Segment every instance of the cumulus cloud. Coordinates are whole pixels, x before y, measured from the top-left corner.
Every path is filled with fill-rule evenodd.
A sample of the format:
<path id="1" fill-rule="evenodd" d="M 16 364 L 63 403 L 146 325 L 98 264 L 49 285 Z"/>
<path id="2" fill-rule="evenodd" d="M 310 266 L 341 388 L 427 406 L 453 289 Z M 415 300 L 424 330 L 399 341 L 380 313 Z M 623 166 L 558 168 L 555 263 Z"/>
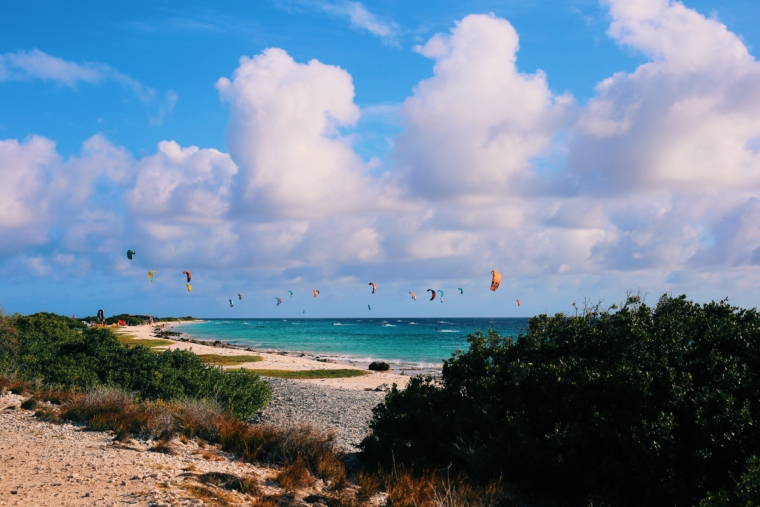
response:
<path id="1" fill-rule="evenodd" d="M 194 146 L 183 148 L 173 141 L 161 141 L 155 155 L 145 157 L 136 164 L 137 179 L 129 194 L 128 200 L 132 213 L 137 216 L 161 217 L 184 223 L 218 223 L 229 208 L 229 194 L 232 177 L 237 173 L 237 168 L 228 155 L 213 149 L 200 149 Z"/>
<path id="2" fill-rule="evenodd" d="M 447 33 L 434 36 L 415 50 L 434 61 L 431 77 L 420 82 L 398 111 L 401 129 L 385 174 L 378 178 L 352 147 L 352 131 L 360 117 L 351 76 L 346 70 L 314 60 L 302 64 L 276 47 L 242 59 L 230 78 L 221 78 L 215 85 L 230 111 L 227 133 L 228 153 L 163 140 L 152 154 L 135 157 L 98 134 L 85 143 L 79 155 L 64 161 L 50 139 L 0 140 L 0 196 L 0 244 L 19 244 L 16 265 L 37 274 L 106 265 L 128 272 L 133 267 L 121 260 L 126 241 L 155 267 L 181 264 L 220 271 L 246 269 L 269 281 L 311 279 L 352 280 L 370 272 L 386 280 L 480 280 L 496 267 L 505 275 L 504 288 L 528 286 L 535 296 L 553 291 L 624 289 L 649 284 L 659 289 L 710 287 L 760 288 L 760 68 L 740 39 L 718 22 L 668 0 L 610 1 L 610 36 L 621 45 L 643 53 L 649 60 L 633 71 L 617 73 L 602 81 L 587 106 L 577 105 L 571 96 L 553 93 L 544 72 L 528 74 L 518 69 L 519 36 L 509 22 L 491 15 L 466 16 Z M 558 160 L 557 167 L 546 172 L 545 164 Z"/>
<path id="3" fill-rule="evenodd" d="M 570 169 L 580 176 L 587 190 L 624 192 L 668 189 L 680 191 L 698 191 L 702 189 L 744 189 L 760 185 L 760 154 L 755 147 L 760 133 L 760 64 L 749 53 L 739 38 L 718 21 L 704 17 L 680 3 L 666 0 L 649 0 L 633 2 L 609 1 L 612 22 L 608 34 L 621 44 L 642 52 L 652 59 L 631 73 L 618 73 L 598 84 L 596 96 L 582 113 L 577 130 L 579 140 L 572 147 L 569 159 Z"/>
<path id="4" fill-rule="evenodd" d="M 353 101 L 354 91 L 351 76 L 343 69 L 313 60 L 305 64 L 296 62 L 282 49 L 269 49 L 252 58 L 243 57 L 231 80 L 222 77 L 217 84 L 222 99 L 230 104 L 230 118 L 227 130 L 227 142 L 232 158 L 239 168 L 234 185 L 239 189 L 238 204 L 244 212 L 271 217 L 312 218 L 348 212 L 358 212 L 383 198 L 367 179 L 365 164 L 352 148 L 350 136 L 343 135 L 340 128 L 355 125 L 361 112 Z"/>
<path id="5" fill-rule="evenodd" d="M 523 74 L 516 67 L 516 54 L 519 47 L 517 33 L 509 21 L 490 15 L 471 15 L 458 22 L 450 34 L 439 34 L 415 50 L 435 61 L 434 76 L 419 83 L 413 96 L 406 100 L 401 109 L 403 132 L 398 139 L 397 161 L 403 167 L 411 193 L 432 198 L 471 198 L 477 200 L 517 192 L 530 176 L 531 158 L 543 155 L 550 147 L 552 140 L 564 122 L 572 104 L 570 96 L 555 96 L 549 89 L 545 73 Z"/>

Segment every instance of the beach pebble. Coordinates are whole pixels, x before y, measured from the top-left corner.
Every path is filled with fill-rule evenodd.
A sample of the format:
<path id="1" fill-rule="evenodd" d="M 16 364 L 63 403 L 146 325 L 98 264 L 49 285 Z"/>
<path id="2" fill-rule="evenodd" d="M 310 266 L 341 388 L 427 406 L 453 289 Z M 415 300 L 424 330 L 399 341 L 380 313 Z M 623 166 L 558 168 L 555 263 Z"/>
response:
<path id="1" fill-rule="evenodd" d="M 255 423 L 296 424 L 311 424 L 323 429 L 335 431 L 336 445 L 346 452 L 355 452 L 359 443 L 369 433 L 369 422 L 372 416 L 372 409 L 384 399 L 384 392 L 351 390 L 305 383 L 290 379 L 264 378 L 272 387 L 272 401 L 251 420 Z"/>

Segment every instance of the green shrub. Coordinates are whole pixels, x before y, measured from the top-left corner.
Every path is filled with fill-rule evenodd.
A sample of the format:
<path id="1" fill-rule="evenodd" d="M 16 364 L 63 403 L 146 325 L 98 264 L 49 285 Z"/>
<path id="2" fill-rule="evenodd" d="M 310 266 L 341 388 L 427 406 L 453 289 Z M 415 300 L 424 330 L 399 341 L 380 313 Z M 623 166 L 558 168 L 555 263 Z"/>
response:
<path id="1" fill-rule="evenodd" d="M 452 465 L 483 481 L 498 475 L 538 496 L 575 503 L 594 497 L 620 505 L 694 505 L 710 491 L 733 491 L 748 459 L 760 451 L 760 313 L 736 308 L 724 301 L 700 305 L 686 299 L 663 296 L 653 309 L 633 297 L 616 313 L 594 308 L 580 315 L 537 316 L 529 320 L 527 334 L 511 339 L 491 333 L 469 336 L 469 351 L 455 353 L 443 366 L 442 379 L 415 377 L 404 391 L 393 389 L 375 410 L 371 424 L 372 434 L 362 442 L 361 460 L 369 466 L 415 465 L 417 470 Z"/>
<path id="2" fill-rule="evenodd" d="M 15 364 L 17 376 L 27 379 L 37 378 L 48 384 L 69 388 L 86 388 L 99 385 L 111 385 L 135 393 L 142 398 L 167 400 L 185 398 L 212 399 L 218 401 L 230 413 L 241 418 L 250 417 L 269 400 L 270 388 L 255 372 L 244 370 L 227 371 L 206 364 L 194 353 L 178 350 L 154 353 L 144 346 L 129 347 L 120 343 L 117 337 L 108 329 L 87 327 L 79 321 L 51 314 L 42 313 L 34 315 L 14 317 L 13 328 L 15 334 L 5 333 L 17 341 L 12 352 L 5 355 L 5 363 Z M 0 333 L 0 344 L 6 338 Z"/>

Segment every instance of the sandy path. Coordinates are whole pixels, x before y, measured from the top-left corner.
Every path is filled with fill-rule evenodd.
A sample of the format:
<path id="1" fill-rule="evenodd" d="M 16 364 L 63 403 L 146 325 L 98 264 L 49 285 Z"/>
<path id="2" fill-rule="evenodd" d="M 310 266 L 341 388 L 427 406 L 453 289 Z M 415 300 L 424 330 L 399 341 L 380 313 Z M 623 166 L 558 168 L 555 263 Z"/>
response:
<path id="1" fill-rule="evenodd" d="M 275 473 L 268 469 L 233 461 L 223 454 L 208 447 L 201 451 L 193 441 L 186 444 L 174 441 L 177 452 L 175 456 L 146 451 L 151 442 L 131 442 L 126 445 L 115 445 L 111 432 L 85 431 L 69 424 L 54 424 L 37 420 L 31 411 L 17 409 L 25 397 L 6 393 L 0 396 L 0 506 L 112 506 L 135 505 L 143 506 L 198 505 L 205 503 L 187 489 L 197 475 L 209 472 L 222 472 L 239 476 L 255 476 L 269 493 L 277 492 L 278 487 L 266 481 Z M 250 506 L 251 498 L 244 499 L 241 495 L 236 498 Z"/>
<path id="2" fill-rule="evenodd" d="M 173 340 L 173 344 L 165 348 L 170 349 L 189 350 L 199 355 L 214 354 L 227 356 L 234 355 L 254 355 L 264 357 L 263 361 L 242 364 L 235 367 L 241 367 L 254 370 L 259 369 L 275 369 L 297 371 L 309 370 L 354 369 L 366 371 L 367 375 L 357 377 L 326 379 L 298 379 L 299 382 L 321 385 L 327 387 L 362 390 L 367 389 L 374 389 L 384 384 L 389 386 L 394 383 L 401 387 L 405 387 L 409 381 L 409 376 L 395 373 L 377 372 L 369 372 L 366 365 L 357 363 L 357 365 L 332 362 L 322 362 L 306 355 L 287 353 L 271 353 L 245 350 L 236 348 L 225 348 Z M 146 325 L 121 328 L 112 328 L 115 332 L 130 335 L 137 339 L 155 339 L 153 327 Z M 175 325 L 167 324 L 163 329 L 171 329 Z"/>

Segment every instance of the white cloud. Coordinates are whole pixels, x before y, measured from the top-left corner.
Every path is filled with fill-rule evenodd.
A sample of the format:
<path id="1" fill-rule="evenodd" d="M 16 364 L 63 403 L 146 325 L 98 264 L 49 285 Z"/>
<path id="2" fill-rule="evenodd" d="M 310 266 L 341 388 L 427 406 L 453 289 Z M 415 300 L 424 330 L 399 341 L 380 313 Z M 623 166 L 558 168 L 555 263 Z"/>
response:
<path id="1" fill-rule="evenodd" d="M 436 35 L 416 51 L 435 60 L 434 76 L 419 83 L 413 96 L 405 101 L 401 112 L 404 131 L 397 140 L 397 155 L 412 193 L 436 199 L 471 198 L 478 203 L 483 199 L 515 192 L 529 175 L 531 159 L 545 153 L 565 119 L 573 99 L 567 96 L 555 96 L 548 88 L 545 73 L 523 74 L 516 68 L 517 33 L 509 22 L 491 15 L 471 15 L 456 24 L 450 35 Z"/>
<path id="2" fill-rule="evenodd" d="M 618 73 L 600 83 L 595 97 L 583 112 L 578 127 L 579 140 L 571 147 L 570 166 L 589 190 L 626 192 L 668 189 L 679 192 L 708 190 L 757 188 L 760 183 L 760 154 L 753 147 L 760 134 L 760 65 L 749 53 L 739 38 L 716 20 L 708 19 L 676 2 L 665 0 L 649 0 L 634 2 L 609 1 L 613 21 L 608 33 L 619 42 L 644 53 L 653 60 L 640 66 L 633 73 Z"/>
<path id="3" fill-rule="evenodd" d="M 335 2 L 323 2 L 319 4 L 322 10 L 328 13 L 341 17 L 347 18 L 350 22 L 352 27 L 365 30 L 372 34 L 381 38 L 388 44 L 396 44 L 396 39 L 398 28 L 396 24 L 392 21 L 382 21 L 374 14 L 367 10 L 365 6 L 360 2 L 343 0 Z"/>
<path id="4" fill-rule="evenodd" d="M 3 183 L 0 187 L 0 229 L 22 228 L 45 222 L 48 218 L 49 205 L 48 198 L 52 197 L 49 192 L 50 179 L 49 174 L 50 169 L 59 162 L 54 142 L 36 135 L 23 142 L 15 140 L 0 140 L 0 179 Z"/>
<path id="5" fill-rule="evenodd" d="M 240 169 L 234 183 L 239 190 L 238 204 L 245 212 L 268 217 L 312 218 L 375 208 L 383 198 L 372 186 L 366 175 L 365 165 L 351 147 L 351 139 L 341 133 L 340 128 L 353 126 L 359 120 L 359 109 L 353 102 L 354 90 L 351 76 L 343 69 L 313 60 L 305 64 L 297 63 L 282 49 L 269 49 L 252 58 L 243 57 L 231 80 L 222 77 L 217 84 L 222 100 L 230 103 L 230 119 L 227 130 L 227 140 L 232 158 Z"/>
<path id="6" fill-rule="evenodd" d="M 175 141 L 162 141 L 158 146 L 158 152 L 154 155 L 145 157 L 136 164 L 137 178 L 128 198 L 131 211 L 136 216 L 146 216 L 155 219 L 161 217 L 186 224 L 195 223 L 203 224 L 218 223 L 229 208 L 229 194 L 232 178 L 238 170 L 228 155 L 213 149 L 200 149 L 194 146 L 182 149 Z"/>
<path id="7" fill-rule="evenodd" d="M 612 23 L 608 34 L 621 44 L 643 53 L 651 60 L 631 72 L 614 74 L 599 84 L 594 98 L 582 108 L 570 96 L 552 94 L 547 75 L 521 73 L 517 67 L 518 35 L 507 20 L 478 14 L 461 19 L 448 34 L 435 36 L 416 50 L 435 61 L 431 77 L 420 82 L 398 112 L 402 129 L 383 178 L 376 178 L 352 147 L 352 132 L 360 117 L 351 76 L 345 69 L 317 61 L 298 63 L 280 48 L 241 60 L 231 79 L 221 78 L 216 87 L 231 111 L 227 132 L 229 154 L 163 140 L 155 153 L 135 158 L 100 135 L 86 141 L 79 155 L 63 161 L 49 139 L 0 140 L 0 194 L 0 232 L 4 252 L 22 252 L 15 265 L 34 273 L 108 265 L 129 274 L 140 261 L 160 269 L 178 265 L 221 271 L 247 270 L 272 283 L 298 279 L 355 280 L 369 272 L 383 280 L 435 280 L 483 280 L 494 267 L 505 275 L 504 290 L 531 287 L 534 300 L 557 291 L 622 291 L 642 284 L 659 290 L 698 288 L 756 290 L 760 279 L 760 69 L 739 39 L 722 25 L 673 1 L 609 2 Z M 139 262 L 128 264 L 120 260 L 127 245 L 138 250 Z M 395 107 L 367 108 L 367 114 L 394 115 Z M 544 171 L 543 162 L 559 160 L 556 169 Z"/>
<path id="8" fill-rule="evenodd" d="M 173 111 L 178 99 L 177 93 L 170 89 L 161 97 L 155 89 L 144 85 L 140 81 L 105 64 L 94 62 L 85 62 L 81 64 L 53 56 L 35 48 L 29 51 L 22 51 L 0 54 L 0 82 L 14 80 L 29 80 L 36 79 L 48 82 L 54 82 L 76 90 L 79 84 L 84 83 L 96 85 L 108 81 L 117 83 L 129 89 L 139 101 L 157 108 L 157 112 L 149 117 L 149 123 L 159 127 Z"/>

